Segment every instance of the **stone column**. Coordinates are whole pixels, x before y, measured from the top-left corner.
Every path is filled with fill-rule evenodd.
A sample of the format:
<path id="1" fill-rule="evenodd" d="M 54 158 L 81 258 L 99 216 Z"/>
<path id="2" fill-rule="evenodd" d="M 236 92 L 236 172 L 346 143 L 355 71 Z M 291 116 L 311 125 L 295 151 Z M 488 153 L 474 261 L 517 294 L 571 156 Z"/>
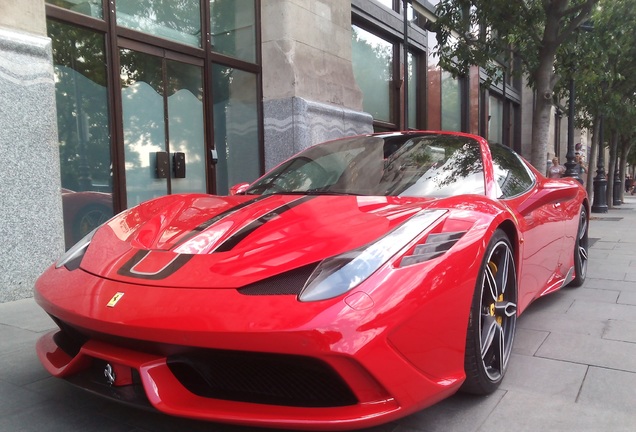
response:
<path id="1" fill-rule="evenodd" d="M 64 251 L 63 226 L 56 116 L 54 76 L 52 62 L 51 40 L 46 36 L 46 24 L 44 0 L 3 0 L 0 4 L 0 241 L 3 251 L 0 255 L 0 303 L 32 296 L 33 285 L 38 275 Z"/>
<path id="2" fill-rule="evenodd" d="M 354 79 L 351 58 L 351 2 L 347 0 L 270 0 L 262 2 L 262 47 L 264 114 L 265 160 L 266 170 L 298 151 L 318 142 L 345 136 L 372 132 L 372 117 L 362 111 L 362 94 Z"/>

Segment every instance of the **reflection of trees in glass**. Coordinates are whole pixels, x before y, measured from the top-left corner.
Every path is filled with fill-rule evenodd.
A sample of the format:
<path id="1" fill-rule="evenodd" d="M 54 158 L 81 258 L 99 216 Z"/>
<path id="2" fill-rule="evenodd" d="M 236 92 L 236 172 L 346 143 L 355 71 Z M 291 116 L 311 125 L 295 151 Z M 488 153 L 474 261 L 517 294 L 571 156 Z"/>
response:
<path id="1" fill-rule="evenodd" d="M 46 3 L 52 4 L 56 6 L 72 10 L 72 11 L 83 14 L 95 17 L 96 18 L 103 18 L 102 5 L 101 0 L 55 0 L 46 0 Z"/>
<path id="2" fill-rule="evenodd" d="M 201 13 L 199 0 L 117 0 L 116 5 L 117 21 L 118 25 L 125 26 L 179 42 L 197 46 L 201 46 L 201 25 L 200 21 Z"/>
<path id="3" fill-rule="evenodd" d="M 418 72 L 417 56 L 409 52 L 408 55 L 408 128 L 417 128 L 418 126 L 417 122 L 418 112 L 417 94 Z"/>
<path id="4" fill-rule="evenodd" d="M 472 141 L 468 142 L 452 137 L 442 137 L 434 143 L 438 145 L 443 143 L 447 157 L 442 166 L 444 175 L 435 180 L 440 188 L 456 182 L 463 181 L 473 174 L 483 171 L 482 157 L 480 148 L 478 144 Z"/>
<path id="5" fill-rule="evenodd" d="M 283 164 L 251 186 L 247 193 L 253 194 L 299 192 L 326 194 L 344 194 L 394 196 L 449 196 L 469 193 L 484 194 L 483 166 L 480 145 L 472 139 L 443 135 L 403 135 L 390 134 L 385 136 L 358 137 L 321 144 L 306 150 L 293 159 Z"/>
<path id="6" fill-rule="evenodd" d="M 515 154 L 508 148 L 500 144 L 491 144 L 490 149 L 492 157 L 495 179 L 501 190 L 501 198 L 506 198 L 518 195 L 528 190 L 533 185 L 533 180 L 524 165 L 516 154 Z"/>
<path id="7" fill-rule="evenodd" d="M 460 85 L 458 80 L 452 77 L 450 73 L 443 71 L 442 74 L 441 90 L 442 98 L 442 126 L 443 130 L 461 131 L 461 100 Z"/>
<path id="8" fill-rule="evenodd" d="M 389 191 L 393 194 L 401 194 L 417 183 L 416 190 L 434 190 L 438 191 L 454 184 L 464 182 L 469 177 L 483 171 L 483 167 L 480 148 L 478 144 L 469 140 L 452 136 L 439 135 L 434 137 L 416 138 L 408 141 L 387 160 L 387 172 L 394 171 L 394 179 L 385 179 L 395 183 Z M 426 183 L 434 184 L 434 188 L 425 185 Z"/>
<path id="9" fill-rule="evenodd" d="M 214 114 L 214 145 L 218 155 L 218 162 L 216 166 L 217 176 L 217 193 L 226 194 L 230 186 L 242 182 L 250 182 L 256 179 L 261 173 L 260 160 L 255 156 L 246 156 L 259 154 L 259 126 L 256 93 L 256 75 L 251 73 L 213 63 L 212 75 Z"/>
<path id="10" fill-rule="evenodd" d="M 255 62 L 255 9 L 254 0 L 210 0 L 210 22 L 212 49 L 213 51 L 239 58 L 251 62 Z"/>
<path id="11" fill-rule="evenodd" d="M 364 110 L 370 113 L 375 119 L 388 121 L 392 121 L 391 110 L 392 104 L 390 86 L 393 79 L 393 45 L 389 42 L 353 25 L 352 30 L 352 60 L 355 79 L 363 94 L 363 104 Z"/>
<path id="12" fill-rule="evenodd" d="M 56 86 L 56 100 L 61 174 L 63 187 L 74 190 L 111 190 L 111 175 L 110 138 L 108 114 L 105 48 L 103 35 L 94 32 L 53 21 L 48 21 L 48 33 L 52 41 Z"/>

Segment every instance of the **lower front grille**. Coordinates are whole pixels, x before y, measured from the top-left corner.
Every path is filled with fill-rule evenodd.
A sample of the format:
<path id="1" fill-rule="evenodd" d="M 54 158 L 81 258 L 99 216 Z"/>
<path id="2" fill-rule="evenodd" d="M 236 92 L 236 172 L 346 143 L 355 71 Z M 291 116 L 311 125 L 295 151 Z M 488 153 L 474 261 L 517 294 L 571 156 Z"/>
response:
<path id="1" fill-rule="evenodd" d="M 191 354 L 168 357 L 168 366 L 177 379 L 190 391 L 198 396 L 219 399 L 263 404 L 302 407 L 332 407 L 352 405 L 358 402 L 356 397 L 338 374 L 329 365 L 310 357 L 275 354 L 210 350 L 201 350 Z"/>

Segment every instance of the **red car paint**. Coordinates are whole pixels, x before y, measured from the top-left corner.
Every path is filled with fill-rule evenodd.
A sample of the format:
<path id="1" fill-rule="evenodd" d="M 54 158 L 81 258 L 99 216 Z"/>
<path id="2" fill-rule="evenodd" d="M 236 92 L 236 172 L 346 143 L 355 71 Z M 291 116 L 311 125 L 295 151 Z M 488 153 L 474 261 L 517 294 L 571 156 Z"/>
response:
<path id="1" fill-rule="evenodd" d="M 153 407 L 166 413 L 184 417 L 257 426 L 308 429 L 353 429 L 383 423 L 425 408 L 457 392 L 465 378 L 464 355 L 470 307 L 483 255 L 494 230 L 504 227 L 513 245 L 518 279 L 518 315 L 535 299 L 569 282 L 581 206 L 588 207 L 586 192 L 574 179 L 548 180 L 528 165 L 535 182 L 526 192 L 508 199 L 497 199 L 498 188 L 487 142 L 472 135 L 433 133 L 467 138 L 478 143 L 483 161 L 484 193 L 444 197 L 317 195 L 292 194 L 219 196 L 199 195 L 171 195 L 141 204 L 114 217 L 96 232 L 77 269 L 50 267 L 36 283 L 35 298 L 63 329 L 50 332 L 37 343 L 39 359 L 52 375 L 71 380 L 106 362 L 116 374 L 111 384 L 99 372 L 91 385 L 80 383 L 89 390 L 119 398 L 131 384 L 130 370 L 139 376 L 138 384 Z M 337 406 L 296 406 L 203 395 L 181 381 L 168 363 L 195 350 L 213 350 L 234 355 L 269 354 L 316 360 L 339 378 L 355 397 L 355 402 Z M 300 302 L 297 295 L 247 295 L 240 290 L 370 244 L 398 227 L 420 211 L 441 208 L 444 214 L 414 237 L 400 251 L 377 268 L 368 278 L 344 294 L 320 301 Z M 465 233 L 444 255 L 409 266 L 400 263 L 430 236 L 447 232 Z"/>

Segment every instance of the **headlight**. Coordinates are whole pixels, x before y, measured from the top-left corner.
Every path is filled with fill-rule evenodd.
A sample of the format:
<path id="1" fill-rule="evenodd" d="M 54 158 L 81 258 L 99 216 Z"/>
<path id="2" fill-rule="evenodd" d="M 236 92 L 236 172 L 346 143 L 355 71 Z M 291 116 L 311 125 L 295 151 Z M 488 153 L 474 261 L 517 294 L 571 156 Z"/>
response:
<path id="1" fill-rule="evenodd" d="M 429 227 L 448 211 L 446 210 L 423 210 L 418 213 L 375 242 L 352 251 L 323 260 L 314 271 L 305 284 L 299 296 L 299 301 L 317 301 L 332 298 L 347 292 L 356 287 L 370 276 L 393 256 L 405 247 L 418 235 Z"/>
<path id="2" fill-rule="evenodd" d="M 73 246 L 60 257 L 56 263 L 54 267 L 58 268 L 65 266 L 70 270 L 74 270 L 78 268 L 82 258 L 92 239 L 95 233 L 99 227 L 93 230 L 84 237 Z"/>

